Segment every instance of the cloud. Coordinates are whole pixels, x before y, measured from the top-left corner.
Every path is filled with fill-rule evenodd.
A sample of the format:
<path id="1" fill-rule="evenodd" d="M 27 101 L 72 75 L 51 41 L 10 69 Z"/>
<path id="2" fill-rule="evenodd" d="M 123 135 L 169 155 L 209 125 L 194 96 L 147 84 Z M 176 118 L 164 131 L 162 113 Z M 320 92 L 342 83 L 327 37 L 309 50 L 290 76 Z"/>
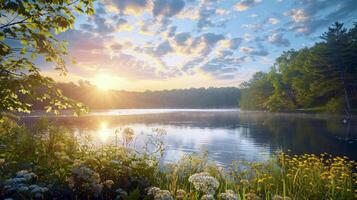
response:
<path id="1" fill-rule="evenodd" d="M 142 11 L 147 10 L 149 9 L 151 5 L 149 0 L 103 0 L 103 3 L 109 11 L 118 12 L 121 14 L 131 14 L 136 15 L 141 14 Z"/>
<path id="2" fill-rule="evenodd" d="M 291 20 L 287 25 L 289 25 L 291 30 L 299 33 L 300 34 L 309 35 L 313 33 L 323 27 L 326 27 L 334 22 L 338 21 L 351 20 L 356 19 L 357 15 L 357 4 L 355 0 L 346 0 L 342 1 L 338 0 L 320 1 L 302 0 L 298 0 L 295 4 L 301 8 L 294 8 L 284 12 L 284 16 L 290 16 Z"/>
<path id="3" fill-rule="evenodd" d="M 244 24 L 240 27 L 251 29 L 254 31 L 257 31 L 262 30 L 263 26 L 262 24 L 257 23 L 255 24 Z"/>
<path id="4" fill-rule="evenodd" d="M 181 0 L 157 0 L 155 1 L 154 2 L 153 15 L 155 16 L 159 16 L 161 15 L 167 17 L 171 17 L 177 14 L 184 8 L 185 4 L 185 2 Z"/>
<path id="5" fill-rule="evenodd" d="M 171 47 L 170 43 L 167 41 L 164 42 L 158 45 L 156 49 L 154 50 L 154 54 L 158 57 L 160 57 L 172 51 L 173 49 Z"/>
<path id="6" fill-rule="evenodd" d="M 233 56 L 233 52 L 229 51 L 225 51 L 217 57 L 212 59 L 205 63 L 200 67 L 200 70 L 212 76 L 216 79 L 223 80 L 230 80 L 234 79 L 236 75 L 238 70 L 243 62 L 245 62 L 246 57 L 245 56 L 241 57 Z"/>
<path id="7" fill-rule="evenodd" d="M 325 27 L 337 20 L 342 19 L 350 25 L 356 16 L 357 5 L 354 0 L 298 0 L 291 2 L 285 1 L 278 4 L 277 2 L 260 4 L 261 0 L 239 0 L 235 1 L 213 0 L 104 0 L 96 4 L 96 13 L 87 19 L 81 16 L 75 26 L 77 30 L 68 35 L 70 55 L 78 58 L 78 69 L 83 73 L 93 73 L 102 69 L 133 79 L 145 76 L 153 76 L 145 79 L 193 75 L 198 74 L 221 80 L 229 80 L 237 78 L 236 72 L 240 66 L 251 66 L 257 63 L 261 66 L 271 65 L 271 62 L 260 62 L 268 57 L 274 60 L 274 56 L 288 47 L 295 37 L 303 37 L 301 42 L 308 43 L 308 35 Z M 274 13 L 261 11 L 264 5 L 266 9 L 273 9 Z M 269 56 L 271 49 L 274 51 L 274 55 Z M 290 34 L 294 31 L 298 34 Z"/>
<path id="8" fill-rule="evenodd" d="M 149 62 L 151 60 L 141 60 L 139 56 L 124 53 L 122 52 L 130 48 L 131 42 L 125 42 L 121 43 L 115 42 L 113 37 L 104 35 L 97 35 L 93 33 L 76 30 L 70 30 L 59 35 L 59 39 L 66 39 L 69 43 L 69 54 L 76 59 L 77 63 L 76 65 L 69 68 L 73 74 L 88 77 L 94 76 L 101 71 L 105 71 L 114 75 L 128 79 L 156 79 L 160 78 L 157 66 L 156 66 Z"/>
<path id="9" fill-rule="evenodd" d="M 244 40 L 241 38 L 234 38 L 230 40 L 230 49 L 237 50 L 235 49 L 239 49 L 238 48 L 242 42 Z"/>
<path id="10" fill-rule="evenodd" d="M 240 48 L 240 51 L 253 56 L 265 56 L 269 54 L 265 49 L 263 46 L 259 45 L 258 44 L 258 48 L 248 47 L 243 46 L 243 47 Z"/>
<path id="11" fill-rule="evenodd" d="M 225 38 L 224 35 L 220 34 L 210 33 L 206 33 L 202 36 L 208 46 L 212 46 L 216 44 L 219 41 L 224 39 Z"/>
<path id="12" fill-rule="evenodd" d="M 212 21 L 212 16 L 214 15 L 215 11 L 214 9 L 210 9 L 204 8 L 205 9 L 201 9 L 199 13 L 199 18 L 197 23 L 197 27 L 200 29 L 203 29 L 207 27 L 213 27 L 214 25 L 214 23 Z"/>
<path id="13" fill-rule="evenodd" d="M 310 19 L 310 15 L 309 17 L 306 12 L 305 13 L 304 9 L 292 9 L 284 13 L 285 16 L 290 16 L 293 22 L 297 23 L 302 22 L 304 22 Z"/>
<path id="14" fill-rule="evenodd" d="M 281 21 L 279 19 L 271 17 L 272 18 L 268 18 L 268 22 L 273 25 L 277 24 Z"/>
<path id="15" fill-rule="evenodd" d="M 288 39 L 284 38 L 282 33 L 276 33 L 272 34 L 272 35 L 268 37 L 268 41 L 273 44 L 277 46 L 286 47 L 290 46 L 290 41 Z"/>
<path id="16" fill-rule="evenodd" d="M 116 31 L 131 31 L 133 28 L 134 27 L 130 25 L 127 20 L 123 19 L 119 19 L 116 25 Z"/>
<path id="17" fill-rule="evenodd" d="M 190 38 L 191 40 L 191 34 L 188 32 L 182 32 L 184 33 L 180 33 L 176 35 L 175 35 L 174 39 L 177 44 L 181 46 L 185 45 L 189 45 L 188 44 L 187 42 L 189 41 Z"/>
<path id="18" fill-rule="evenodd" d="M 261 0 L 242 0 L 236 4 L 234 5 L 236 6 L 234 6 L 237 11 L 244 11 L 252 7 L 257 5 L 257 4 L 261 2 Z"/>

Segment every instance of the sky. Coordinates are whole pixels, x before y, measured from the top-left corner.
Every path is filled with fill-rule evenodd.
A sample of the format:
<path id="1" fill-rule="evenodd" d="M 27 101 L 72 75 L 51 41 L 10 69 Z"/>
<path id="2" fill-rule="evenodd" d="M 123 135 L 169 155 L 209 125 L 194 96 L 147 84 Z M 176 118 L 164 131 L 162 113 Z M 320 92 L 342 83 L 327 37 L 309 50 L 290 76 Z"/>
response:
<path id="1" fill-rule="evenodd" d="M 46 63 L 41 67 L 45 74 L 53 77 L 59 81 L 72 81 L 87 80 L 94 84 L 105 86 L 112 89 L 135 91 L 156 90 L 198 87 L 212 87 L 239 86 L 243 81 L 247 81 L 256 71 L 268 71 L 273 64 L 275 59 L 283 52 L 293 48 L 298 49 L 310 46 L 319 41 L 319 36 L 326 31 L 328 26 L 337 21 L 345 23 L 347 28 L 357 21 L 357 0 L 99 0 L 95 5 L 95 14 L 91 16 L 78 15 L 75 28 L 58 35 L 59 39 L 68 41 L 69 55 L 77 60 L 76 64 L 67 65 L 69 73 L 66 77 L 60 76 Z"/>

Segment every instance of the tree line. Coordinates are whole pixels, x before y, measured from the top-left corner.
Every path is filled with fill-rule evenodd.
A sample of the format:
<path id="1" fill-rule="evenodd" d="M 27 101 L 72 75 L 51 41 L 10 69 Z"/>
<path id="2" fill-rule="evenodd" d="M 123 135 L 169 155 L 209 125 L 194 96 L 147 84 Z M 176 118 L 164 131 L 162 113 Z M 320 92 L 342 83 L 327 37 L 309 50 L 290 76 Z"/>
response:
<path id="1" fill-rule="evenodd" d="M 204 88 L 176 89 L 172 90 L 152 91 L 148 90 L 143 92 L 138 92 L 113 90 L 105 91 L 100 90 L 95 86 L 86 81 L 79 81 L 78 85 L 74 83 L 57 83 L 56 87 L 62 91 L 63 95 L 76 101 L 83 103 L 91 109 L 104 109 L 127 108 L 230 108 L 237 107 L 240 96 L 240 91 L 238 87 Z M 43 105 L 38 103 L 34 105 L 35 110 L 43 107 Z"/>
<path id="2" fill-rule="evenodd" d="M 321 35 L 321 41 L 316 43 L 312 46 L 297 50 L 292 49 L 283 53 L 276 60 L 274 64 L 268 72 L 258 72 L 248 81 L 241 84 L 241 94 L 240 105 L 241 109 L 256 110 L 265 110 L 277 112 L 282 111 L 325 111 L 333 113 L 343 113 L 350 114 L 356 109 L 357 103 L 357 23 L 354 24 L 352 28 L 346 29 L 342 23 L 337 22 L 329 27 L 327 31 Z"/>

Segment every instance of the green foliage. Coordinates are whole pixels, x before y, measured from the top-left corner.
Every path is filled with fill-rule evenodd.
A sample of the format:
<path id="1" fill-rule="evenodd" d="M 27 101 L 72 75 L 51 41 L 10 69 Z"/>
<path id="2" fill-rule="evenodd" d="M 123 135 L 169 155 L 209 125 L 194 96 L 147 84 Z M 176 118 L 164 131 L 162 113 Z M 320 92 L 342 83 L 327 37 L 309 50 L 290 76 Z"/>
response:
<path id="1" fill-rule="evenodd" d="M 324 108 L 325 111 L 332 113 L 338 113 L 346 107 L 344 107 L 344 103 L 345 103 L 343 98 L 331 98 L 327 103 Z"/>
<path id="2" fill-rule="evenodd" d="M 56 39 L 54 32 L 57 34 L 73 27 L 75 21 L 74 10 L 80 13 L 93 14 L 93 0 L 59 0 L 55 1 L 37 0 L 14 1 L 12 0 L 1 0 L 0 7 L 1 12 L 0 17 L 0 111 L 30 112 L 32 102 L 37 101 L 43 102 L 48 106 L 44 109 L 57 113 L 60 109 L 73 109 L 78 113 L 85 111 L 84 106 L 64 96 L 61 91 L 54 88 L 54 81 L 47 77 L 42 76 L 39 68 L 33 63 L 41 58 L 47 62 L 54 64 L 54 68 L 62 74 L 66 74 L 65 59 L 67 55 L 66 43 Z"/>
<path id="3" fill-rule="evenodd" d="M 268 74 L 268 84 L 273 85 L 273 92 L 269 89 L 260 87 L 255 83 L 248 84 L 247 88 L 248 92 L 242 93 L 242 99 L 247 98 L 244 95 L 254 92 L 258 94 L 249 98 L 255 103 L 254 97 L 258 99 L 260 104 L 248 106 L 244 104 L 241 105 L 243 109 L 256 109 L 260 110 L 264 109 L 272 111 L 294 111 L 297 109 L 304 109 L 314 107 L 325 107 L 325 111 L 336 113 L 346 112 L 349 113 L 357 104 L 357 31 L 357 23 L 349 30 L 343 28 L 343 24 L 335 23 L 321 37 L 322 41 L 317 43 L 309 48 L 304 48 L 300 50 L 291 50 L 283 53 L 276 61 L 274 65 Z M 268 97 L 264 96 L 262 104 L 262 97 L 256 97 L 265 92 L 266 93 L 272 92 Z"/>
<path id="4" fill-rule="evenodd" d="M 266 73 L 259 72 L 254 75 L 252 79 L 247 82 L 243 83 L 241 86 L 241 90 L 240 107 L 241 109 L 254 110 L 261 110 L 265 108 L 264 104 L 267 100 L 274 90 L 272 83 L 269 81 L 268 76 Z"/>

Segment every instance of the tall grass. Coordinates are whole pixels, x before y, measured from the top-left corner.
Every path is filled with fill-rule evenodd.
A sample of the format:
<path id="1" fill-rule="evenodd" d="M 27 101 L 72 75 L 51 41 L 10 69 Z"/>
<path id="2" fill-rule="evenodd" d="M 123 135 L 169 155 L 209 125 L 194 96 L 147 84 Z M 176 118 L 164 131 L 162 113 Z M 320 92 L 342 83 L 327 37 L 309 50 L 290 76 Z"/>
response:
<path id="1" fill-rule="evenodd" d="M 0 124 L 0 199 L 10 198 L 17 199 L 159 199 L 238 199 L 246 200 L 251 199 L 281 200 L 296 199 L 357 199 L 357 163 L 345 157 L 333 157 L 327 154 L 315 155 L 290 155 L 282 153 L 272 157 L 269 161 L 260 163 L 252 162 L 236 161 L 226 168 L 222 168 L 207 159 L 208 152 L 203 152 L 198 155 L 193 154 L 183 156 L 181 160 L 176 163 L 166 164 L 159 164 L 163 150 L 161 141 L 154 137 L 147 142 L 156 146 L 156 153 L 140 152 L 130 149 L 128 143 L 131 136 L 129 129 L 117 133 L 129 138 L 122 138 L 122 142 L 115 142 L 115 145 L 106 145 L 99 147 L 95 147 L 90 140 L 85 141 L 66 129 L 43 121 L 33 127 L 20 126 L 15 121 L 3 118 Z M 158 129 L 158 135 L 163 133 Z"/>

